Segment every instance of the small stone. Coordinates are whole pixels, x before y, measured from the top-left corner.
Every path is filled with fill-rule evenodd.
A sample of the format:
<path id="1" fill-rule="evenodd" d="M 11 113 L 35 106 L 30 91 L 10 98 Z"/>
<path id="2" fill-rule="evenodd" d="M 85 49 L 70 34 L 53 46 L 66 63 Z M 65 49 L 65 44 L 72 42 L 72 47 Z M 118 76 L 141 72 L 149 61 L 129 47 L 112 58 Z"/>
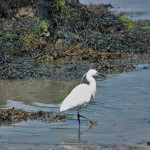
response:
<path id="1" fill-rule="evenodd" d="M 22 17 L 29 16 L 30 17 L 34 17 L 34 9 L 33 11 L 32 7 L 28 6 L 30 7 L 24 7 L 20 8 L 18 12 L 16 13 L 15 18 L 20 19 Z"/>

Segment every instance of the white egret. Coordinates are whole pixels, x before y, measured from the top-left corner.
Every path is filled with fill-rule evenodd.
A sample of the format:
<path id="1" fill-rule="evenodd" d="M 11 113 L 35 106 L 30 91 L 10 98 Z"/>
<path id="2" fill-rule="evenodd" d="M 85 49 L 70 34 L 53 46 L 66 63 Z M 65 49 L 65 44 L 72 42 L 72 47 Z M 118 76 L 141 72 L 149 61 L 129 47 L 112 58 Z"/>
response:
<path id="1" fill-rule="evenodd" d="M 92 69 L 91 69 L 82 77 L 81 82 L 82 80 L 86 75 L 86 80 L 90 83 L 88 84 L 80 84 L 74 88 L 66 98 L 65 98 L 60 107 L 60 112 L 67 111 L 69 109 L 76 107 L 78 107 L 78 111 L 77 115 L 79 124 L 80 126 L 80 117 L 87 119 L 91 124 L 94 124 L 94 122 L 88 118 L 81 115 L 80 115 L 79 111 L 80 113 L 81 108 L 85 106 L 91 99 L 91 98 L 95 98 L 96 88 L 96 82 L 94 78 L 92 77 L 97 76 L 98 76 L 98 72 L 96 70 Z"/>

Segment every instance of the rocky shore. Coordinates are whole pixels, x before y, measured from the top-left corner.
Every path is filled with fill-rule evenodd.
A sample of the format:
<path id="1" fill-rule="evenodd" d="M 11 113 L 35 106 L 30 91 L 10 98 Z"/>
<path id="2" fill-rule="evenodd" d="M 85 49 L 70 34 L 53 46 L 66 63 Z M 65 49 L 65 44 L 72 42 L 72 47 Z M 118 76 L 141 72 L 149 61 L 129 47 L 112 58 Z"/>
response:
<path id="1" fill-rule="evenodd" d="M 73 0 L 69 1 L 67 0 L 49 1 L 45 0 L 29 1 L 22 0 L 16 1 L 1 1 L 0 8 L 0 75 L 0 79 L 26 79 L 57 78 L 66 79 L 79 78 L 89 67 L 97 69 L 102 72 L 119 72 L 132 70 L 138 62 L 142 55 L 138 55 L 139 53 L 146 56 L 149 60 L 150 40 L 150 32 L 149 28 L 144 28 L 145 26 L 149 27 L 149 21 L 146 25 L 141 23 L 135 23 L 120 15 L 116 15 L 110 12 L 107 5 L 84 5 L 79 3 L 78 0 Z M 145 61 L 143 58 L 139 62 Z"/>

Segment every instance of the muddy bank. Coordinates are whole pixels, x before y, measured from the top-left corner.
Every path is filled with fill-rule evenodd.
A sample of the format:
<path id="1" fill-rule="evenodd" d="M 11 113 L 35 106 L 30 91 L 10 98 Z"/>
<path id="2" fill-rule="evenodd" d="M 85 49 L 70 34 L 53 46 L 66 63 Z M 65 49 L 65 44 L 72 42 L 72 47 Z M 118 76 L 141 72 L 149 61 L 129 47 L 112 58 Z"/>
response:
<path id="1" fill-rule="evenodd" d="M 63 114 L 58 114 L 51 112 L 40 111 L 34 112 L 29 112 L 19 109 L 12 107 L 14 108 L 6 109 L 0 109 L 0 126 L 9 125 L 11 125 L 18 122 L 30 120 L 38 120 L 50 123 L 54 122 L 63 121 L 64 121 L 69 117 Z"/>
<path id="2" fill-rule="evenodd" d="M 139 53 L 146 55 L 149 60 L 150 42 L 150 35 L 149 29 L 141 28 L 141 24 L 137 25 L 123 17 L 119 15 L 116 15 L 109 11 L 105 5 L 84 5 L 79 3 L 78 0 L 74 0 L 68 1 L 69 0 L 49 1 L 45 0 L 41 2 L 40 0 L 34 1 L 33 2 L 29 1 L 20 0 L 18 1 L 3 1 L 0 5 L 1 10 L 0 15 L 0 79 L 30 79 L 37 78 L 35 79 L 48 78 L 61 78 L 63 79 L 80 78 L 86 70 L 94 67 L 100 71 L 113 72 L 129 71 L 135 68 L 135 61 L 137 57 L 143 62 L 146 60 L 140 55 L 136 55 Z M 134 63 L 130 63 L 134 61 Z"/>

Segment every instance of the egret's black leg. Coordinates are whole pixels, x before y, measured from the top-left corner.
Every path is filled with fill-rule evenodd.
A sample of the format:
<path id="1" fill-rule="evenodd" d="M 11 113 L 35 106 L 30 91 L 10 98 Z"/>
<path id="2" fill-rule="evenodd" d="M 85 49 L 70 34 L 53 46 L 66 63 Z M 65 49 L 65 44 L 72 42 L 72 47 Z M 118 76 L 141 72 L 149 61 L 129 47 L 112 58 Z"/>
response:
<path id="1" fill-rule="evenodd" d="M 92 125 L 96 123 L 95 122 L 86 117 L 83 116 L 79 114 L 79 111 L 77 115 L 79 124 L 80 126 L 80 117 L 81 117 L 89 121 Z"/>
<path id="2" fill-rule="evenodd" d="M 79 124 L 80 126 L 80 115 L 78 111 L 77 116 Z"/>

